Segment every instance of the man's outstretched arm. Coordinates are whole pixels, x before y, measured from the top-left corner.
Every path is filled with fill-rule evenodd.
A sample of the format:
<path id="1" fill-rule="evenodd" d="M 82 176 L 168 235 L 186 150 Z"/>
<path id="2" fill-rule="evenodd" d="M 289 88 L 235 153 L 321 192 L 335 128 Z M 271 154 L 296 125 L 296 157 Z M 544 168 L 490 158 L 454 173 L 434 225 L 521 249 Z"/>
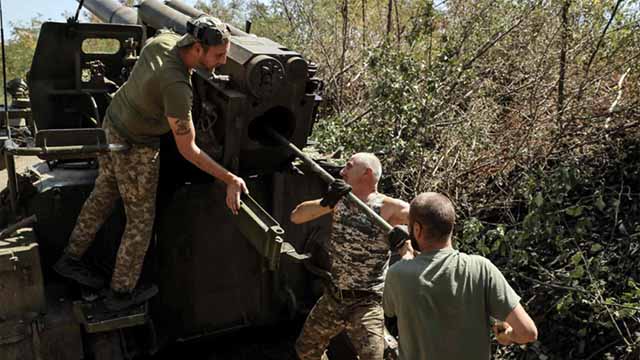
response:
<path id="1" fill-rule="evenodd" d="M 399 199 L 393 198 L 387 196 L 384 200 L 383 207 L 381 210 L 381 214 L 392 226 L 399 225 L 405 225 L 409 223 L 409 213 L 410 207 L 409 203 Z"/>
<path id="2" fill-rule="evenodd" d="M 331 183 L 328 191 L 322 199 L 307 201 L 300 204 L 293 210 L 290 216 L 290 220 L 295 224 L 299 224 L 307 222 L 332 212 L 339 201 L 351 191 L 351 186 L 346 183 L 341 179 L 337 179 Z"/>
<path id="3" fill-rule="evenodd" d="M 393 251 L 397 251 L 402 259 L 411 259 L 415 257 L 416 253 L 411 244 L 409 234 L 411 229 L 402 226 L 409 223 L 409 216 L 410 204 L 402 200 L 389 197 L 385 197 L 382 210 L 381 211 L 382 215 L 394 228 L 389 234 L 390 247 L 391 245 Z"/>
<path id="4" fill-rule="evenodd" d="M 227 186 L 226 193 L 226 204 L 233 213 L 236 215 L 240 207 L 240 196 L 241 192 L 248 193 L 246 185 L 242 178 L 235 175 L 229 171 L 212 159 L 195 144 L 195 132 L 193 124 L 190 119 L 183 119 L 168 117 L 168 121 L 170 125 L 178 150 L 183 157 L 205 172 L 224 182 Z"/>
<path id="5" fill-rule="evenodd" d="M 498 342 L 503 345 L 508 345 L 514 343 L 523 344 L 535 341 L 538 335 L 537 328 L 534 322 L 522 306 L 521 304 L 518 304 L 508 315 L 504 322 L 494 325 L 494 330 Z"/>
<path id="6" fill-rule="evenodd" d="M 290 216 L 291 222 L 295 224 L 302 224 L 320 217 L 330 213 L 334 210 L 330 207 L 320 205 L 321 199 L 317 199 L 303 202 L 296 206 L 296 207 L 292 212 Z"/>

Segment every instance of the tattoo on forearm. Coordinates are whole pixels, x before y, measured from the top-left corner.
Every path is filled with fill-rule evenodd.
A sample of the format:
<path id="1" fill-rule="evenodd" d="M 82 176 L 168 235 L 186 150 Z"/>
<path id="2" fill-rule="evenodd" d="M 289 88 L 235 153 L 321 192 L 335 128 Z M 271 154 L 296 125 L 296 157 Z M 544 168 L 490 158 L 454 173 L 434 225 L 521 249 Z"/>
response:
<path id="1" fill-rule="evenodd" d="M 176 132 L 175 130 L 176 135 L 186 135 L 190 133 L 190 121 L 185 119 L 177 119 L 176 122 Z"/>

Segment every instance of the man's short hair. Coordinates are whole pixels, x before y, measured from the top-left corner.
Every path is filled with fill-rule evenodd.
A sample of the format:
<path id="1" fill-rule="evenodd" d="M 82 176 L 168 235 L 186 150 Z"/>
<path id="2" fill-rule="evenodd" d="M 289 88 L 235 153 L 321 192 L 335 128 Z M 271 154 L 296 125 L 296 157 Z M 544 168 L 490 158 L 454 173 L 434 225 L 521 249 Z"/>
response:
<path id="1" fill-rule="evenodd" d="M 410 220 L 412 223 L 417 222 L 423 226 L 425 232 L 424 240 L 429 241 L 442 243 L 447 241 L 452 234 L 455 222 L 455 210 L 451 201 L 444 195 L 433 192 L 428 192 L 420 194 L 413 199 L 410 205 Z"/>
<path id="2" fill-rule="evenodd" d="M 371 169 L 376 183 L 380 180 L 382 173 L 382 166 L 380 160 L 372 153 L 361 152 L 363 153 L 358 153 L 354 155 L 358 161 L 366 165 L 367 168 Z"/>

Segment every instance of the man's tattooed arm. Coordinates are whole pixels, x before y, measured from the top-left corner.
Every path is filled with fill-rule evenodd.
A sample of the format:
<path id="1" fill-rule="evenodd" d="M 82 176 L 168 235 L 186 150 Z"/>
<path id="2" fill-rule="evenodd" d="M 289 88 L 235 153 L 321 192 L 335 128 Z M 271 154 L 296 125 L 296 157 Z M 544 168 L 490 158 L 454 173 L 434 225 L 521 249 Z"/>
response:
<path id="1" fill-rule="evenodd" d="M 173 133 L 177 148 L 183 157 L 204 171 L 216 177 L 219 177 L 226 172 L 218 164 L 214 164 L 213 160 L 196 145 L 195 140 L 195 133 L 193 123 L 189 118 L 184 119 L 168 117 L 168 120 Z"/>
<path id="2" fill-rule="evenodd" d="M 177 148 L 182 156 L 202 170 L 227 184 L 227 190 L 226 203 L 233 213 L 237 214 L 240 204 L 240 192 L 248 192 L 246 185 L 242 179 L 227 170 L 222 166 L 212 159 L 195 144 L 195 133 L 192 121 L 189 119 L 181 119 L 168 117 L 169 124 L 173 133 Z"/>

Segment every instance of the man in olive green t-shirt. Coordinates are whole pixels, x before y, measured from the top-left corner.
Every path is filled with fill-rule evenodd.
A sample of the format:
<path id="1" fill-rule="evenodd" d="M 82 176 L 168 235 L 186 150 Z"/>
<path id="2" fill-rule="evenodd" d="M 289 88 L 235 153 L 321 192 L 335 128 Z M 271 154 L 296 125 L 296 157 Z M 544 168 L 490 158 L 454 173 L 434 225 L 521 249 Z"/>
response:
<path id="1" fill-rule="evenodd" d="M 53 267 L 61 275 L 93 288 L 102 288 L 104 280 L 87 269 L 80 260 L 94 239 L 97 232 L 110 214 L 118 197 L 123 199 L 127 221 L 117 255 L 115 267 L 105 304 L 108 309 L 116 311 L 144 302 L 156 294 L 158 290 L 156 286 L 136 287 L 152 232 L 155 210 L 155 200 L 159 171 L 159 136 L 172 131 L 178 149 L 182 156 L 203 170 L 226 184 L 226 204 L 235 215 L 240 207 L 240 193 L 247 190 L 244 181 L 213 160 L 196 145 L 194 127 L 191 119 L 192 87 L 190 78 L 193 68 L 202 68 L 211 72 L 217 66 L 225 63 L 229 45 L 229 28 L 215 18 L 204 16 L 187 22 L 187 34 L 181 36 L 163 30 L 145 45 L 126 83 L 117 91 L 107 110 L 103 127 L 110 144 L 124 144 L 128 150 L 99 155 L 99 174 L 92 192 L 82 209 L 63 255 Z"/>
<path id="2" fill-rule="evenodd" d="M 383 298 L 383 307 L 386 315 L 398 319 L 400 359 L 445 359 L 449 360 L 476 359 L 490 359 L 490 317 L 501 321 L 494 328 L 498 341 L 503 344 L 532 342 L 537 338 L 537 327 L 520 304 L 520 298 L 510 286 L 499 270 L 487 258 L 462 253 L 452 248 L 452 233 L 455 221 L 455 212 L 452 204 L 448 198 L 438 193 L 422 193 L 411 202 L 409 228 L 421 252 L 415 259 L 402 260 L 392 266 L 387 273 Z"/>

